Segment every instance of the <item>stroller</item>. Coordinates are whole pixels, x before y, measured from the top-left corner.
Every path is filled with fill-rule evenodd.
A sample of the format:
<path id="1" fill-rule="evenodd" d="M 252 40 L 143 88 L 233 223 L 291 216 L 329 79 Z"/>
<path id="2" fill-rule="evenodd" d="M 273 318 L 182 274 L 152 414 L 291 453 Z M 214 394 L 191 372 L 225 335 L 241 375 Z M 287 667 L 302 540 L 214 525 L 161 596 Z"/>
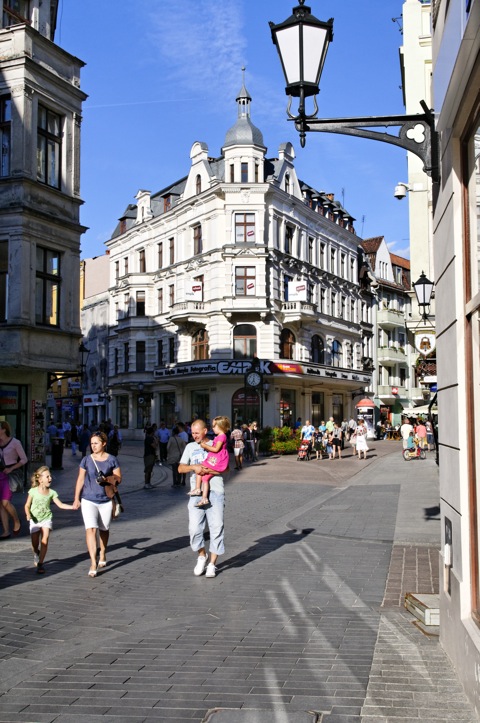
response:
<path id="1" fill-rule="evenodd" d="M 312 447 L 311 442 L 312 441 L 302 440 L 298 449 L 297 461 L 302 460 L 310 461 L 310 455 Z"/>

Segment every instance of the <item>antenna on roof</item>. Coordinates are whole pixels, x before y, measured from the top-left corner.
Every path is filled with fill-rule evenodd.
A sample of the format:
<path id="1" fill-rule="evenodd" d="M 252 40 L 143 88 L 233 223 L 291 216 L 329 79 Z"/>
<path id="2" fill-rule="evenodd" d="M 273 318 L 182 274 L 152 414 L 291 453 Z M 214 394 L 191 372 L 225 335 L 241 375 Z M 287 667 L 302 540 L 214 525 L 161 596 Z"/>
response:
<path id="1" fill-rule="evenodd" d="M 361 220 L 362 220 L 361 234 L 361 238 L 363 238 L 364 229 L 364 225 L 366 216 L 364 215 L 363 215 Z"/>

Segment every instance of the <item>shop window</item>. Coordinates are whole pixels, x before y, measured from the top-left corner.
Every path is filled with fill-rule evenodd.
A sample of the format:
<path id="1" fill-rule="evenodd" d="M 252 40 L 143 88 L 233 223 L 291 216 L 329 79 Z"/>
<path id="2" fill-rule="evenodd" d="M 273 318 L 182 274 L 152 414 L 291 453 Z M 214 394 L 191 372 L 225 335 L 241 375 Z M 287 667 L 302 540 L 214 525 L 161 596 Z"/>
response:
<path id="1" fill-rule="evenodd" d="M 199 329 L 192 337 L 192 360 L 197 361 L 209 359 L 209 342 L 208 333 L 206 329 Z"/>
<path id="2" fill-rule="evenodd" d="M 204 421 L 208 424 L 210 420 L 209 390 L 196 390 L 191 392 L 191 410 L 192 418 L 200 419 Z"/>
<path id="3" fill-rule="evenodd" d="M 59 314 L 61 299 L 60 254 L 54 251 L 38 246 L 36 250 L 36 279 L 35 302 L 35 319 L 37 324 L 55 326 L 59 326 Z"/>
<path id="4" fill-rule="evenodd" d="M 168 196 L 164 197 L 164 211 L 165 213 L 169 211 L 171 208 L 172 203 L 172 199 L 170 195 L 166 195 Z"/>
<path id="5" fill-rule="evenodd" d="M 238 267 L 235 267 L 235 296 L 255 296 L 256 292 L 256 271 L 255 267 L 247 267 L 242 266 Z"/>
<path id="6" fill-rule="evenodd" d="M 325 364 L 325 348 L 323 340 L 319 335 L 313 335 L 311 342 L 311 362 L 319 364 Z"/>
<path id="7" fill-rule="evenodd" d="M 285 426 L 293 428 L 294 423 L 296 419 L 295 394 L 295 391 L 290 389 L 281 389 L 280 394 L 280 426 L 283 427 Z"/>
<path id="8" fill-rule="evenodd" d="M 248 324 L 242 324 L 235 327 L 233 331 L 233 343 L 234 359 L 239 359 L 252 358 L 256 355 L 257 349 L 257 331 L 255 326 Z"/>
<path id="9" fill-rule="evenodd" d="M 11 98 L 5 96 L 0 99 L 0 146 L 1 150 L 0 167 L 0 177 L 10 176 L 11 139 Z"/>
<path id="10" fill-rule="evenodd" d="M 280 340 L 280 357 L 283 359 L 288 359 L 293 360 L 295 357 L 295 345 L 296 341 L 295 336 L 289 329 L 282 329 Z"/>
<path id="11" fill-rule="evenodd" d="M 342 360 L 342 346 L 338 340 L 333 340 L 331 350 L 331 358 L 333 367 L 343 367 Z"/>
<path id="12" fill-rule="evenodd" d="M 61 152 L 62 148 L 62 119 L 59 115 L 40 105 L 39 104 L 38 110 L 37 145 L 37 180 L 48 185 L 60 189 Z"/>
<path id="13" fill-rule="evenodd" d="M 235 213 L 235 243 L 255 243 L 255 214 L 251 213 Z"/>
<path id="14" fill-rule="evenodd" d="M 324 421 L 326 416 L 325 414 L 324 393 L 322 392 L 312 392 L 312 404 L 311 423 L 317 428 L 323 420 Z"/>
<path id="15" fill-rule="evenodd" d="M 116 398 L 116 409 L 117 411 L 116 422 L 120 428 L 127 429 L 129 425 L 129 399 L 128 395 L 121 395 Z"/>

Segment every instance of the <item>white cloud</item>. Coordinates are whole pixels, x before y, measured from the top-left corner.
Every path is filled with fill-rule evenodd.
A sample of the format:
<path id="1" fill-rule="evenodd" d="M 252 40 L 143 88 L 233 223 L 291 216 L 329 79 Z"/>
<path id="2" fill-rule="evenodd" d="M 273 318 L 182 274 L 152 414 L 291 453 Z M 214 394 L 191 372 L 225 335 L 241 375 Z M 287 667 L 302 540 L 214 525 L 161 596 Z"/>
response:
<path id="1" fill-rule="evenodd" d="M 151 45 L 163 62 L 158 71 L 159 80 L 164 84 L 179 86 L 184 90 L 193 91 L 203 98 L 210 95 L 215 96 L 220 103 L 230 101 L 232 94 L 239 90 L 241 79 L 241 68 L 245 61 L 246 38 L 244 33 L 243 6 L 236 0 L 224 0 L 221 4 L 213 3 L 209 0 L 178 0 L 174 2 L 161 2 L 161 8 L 149 12 L 150 28 L 148 36 Z"/>

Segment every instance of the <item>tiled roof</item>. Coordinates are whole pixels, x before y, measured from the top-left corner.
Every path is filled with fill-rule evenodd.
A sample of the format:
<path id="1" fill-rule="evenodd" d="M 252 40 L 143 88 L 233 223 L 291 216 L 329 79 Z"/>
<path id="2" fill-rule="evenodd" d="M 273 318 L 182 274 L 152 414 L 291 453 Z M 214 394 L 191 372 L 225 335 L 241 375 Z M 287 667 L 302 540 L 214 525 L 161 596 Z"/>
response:
<path id="1" fill-rule="evenodd" d="M 384 238 L 382 235 L 378 237 L 373 237 L 362 241 L 361 244 L 362 247 L 367 254 L 376 253 L 378 250 Z"/>
<path id="2" fill-rule="evenodd" d="M 410 260 L 394 254 L 390 253 L 392 264 L 394 264 L 401 267 L 409 270 L 410 268 Z"/>

